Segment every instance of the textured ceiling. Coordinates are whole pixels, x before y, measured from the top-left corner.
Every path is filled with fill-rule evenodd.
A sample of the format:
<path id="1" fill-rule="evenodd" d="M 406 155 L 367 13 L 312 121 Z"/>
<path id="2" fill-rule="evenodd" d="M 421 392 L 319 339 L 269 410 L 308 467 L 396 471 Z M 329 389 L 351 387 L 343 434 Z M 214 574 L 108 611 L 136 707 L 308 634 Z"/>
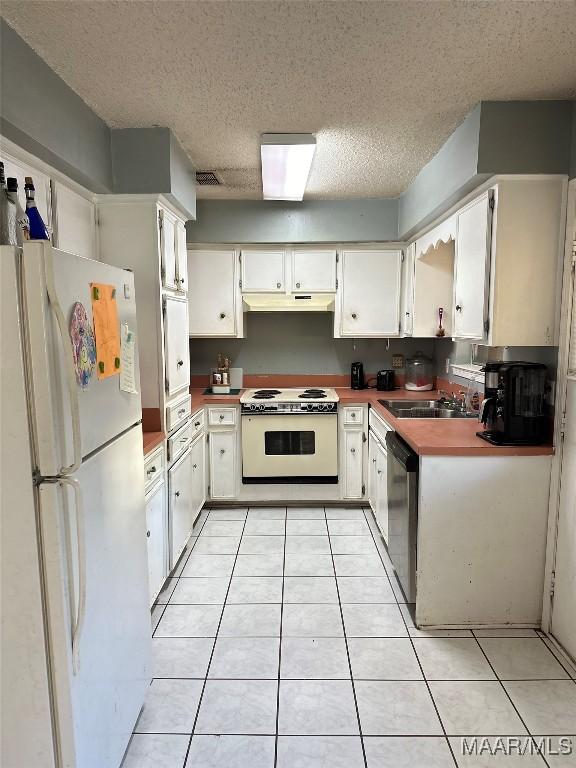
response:
<path id="1" fill-rule="evenodd" d="M 575 98 L 576 94 L 576 0 L 550 1 L 501 0 L 369 1 L 343 0 L 177 1 L 91 0 L 2 0 L 2 15 L 39 54 L 111 127 L 168 126 L 174 130 L 197 169 L 216 169 L 224 183 L 223 187 L 198 189 L 201 197 L 260 198 L 259 135 L 263 132 L 316 132 L 318 146 L 306 198 L 390 197 L 402 192 L 478 100 Z"/>

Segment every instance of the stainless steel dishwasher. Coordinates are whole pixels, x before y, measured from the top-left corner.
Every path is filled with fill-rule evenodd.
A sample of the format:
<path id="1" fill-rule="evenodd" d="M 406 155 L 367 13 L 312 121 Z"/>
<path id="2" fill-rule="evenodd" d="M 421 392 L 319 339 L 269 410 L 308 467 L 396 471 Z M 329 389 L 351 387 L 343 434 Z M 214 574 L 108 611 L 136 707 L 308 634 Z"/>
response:
<path id="1" fill-rule="evenodd" d="M 418 455 L 393 431 L 386 433 L 387 457 L 388 522 L 389 539 L 388 551 L 405 596 L 409 603 L 415 603 L 416 597 L 418 503 Z"/>

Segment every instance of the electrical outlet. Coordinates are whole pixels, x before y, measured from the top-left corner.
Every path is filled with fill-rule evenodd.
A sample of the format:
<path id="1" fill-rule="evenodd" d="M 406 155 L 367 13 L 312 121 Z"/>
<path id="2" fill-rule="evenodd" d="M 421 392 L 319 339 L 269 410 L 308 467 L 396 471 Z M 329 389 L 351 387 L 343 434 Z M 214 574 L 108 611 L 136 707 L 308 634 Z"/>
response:
<path id="1" fill-rule="evenodd" d="M 392 357 L 392 368 L 395 369 L 400 369 L 404 368 L 404 356 L 401 354 L 393 354 Z"/>

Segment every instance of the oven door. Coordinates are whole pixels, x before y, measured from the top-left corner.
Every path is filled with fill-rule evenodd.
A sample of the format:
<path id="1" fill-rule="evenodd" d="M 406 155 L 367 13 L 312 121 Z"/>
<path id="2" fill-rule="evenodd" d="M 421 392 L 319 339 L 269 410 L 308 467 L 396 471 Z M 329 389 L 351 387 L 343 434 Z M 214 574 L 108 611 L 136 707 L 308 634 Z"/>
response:
<path id="1" fill-rule="evenodd" d="M 262 482 L 315 482 L 338 483 L 337 414 L 306 414 L 242 415 L 243 481 L 247 483 Z"/>

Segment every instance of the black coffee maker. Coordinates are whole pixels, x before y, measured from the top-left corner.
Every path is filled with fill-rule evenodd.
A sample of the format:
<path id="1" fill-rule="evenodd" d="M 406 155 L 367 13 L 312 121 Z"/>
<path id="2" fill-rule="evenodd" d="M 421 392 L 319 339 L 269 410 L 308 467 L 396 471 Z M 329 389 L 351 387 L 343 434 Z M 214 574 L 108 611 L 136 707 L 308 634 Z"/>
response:
<path id="1" fill-rule="evenodd" d="M 548 436 L 548 420 L 545 400 L 546 366 L 538 363 L 516 362 L 488 362 L 483 369 L 485 373 L 485 398 L 482 402 L 479 419 L 485 426 L 485 430 L 476 434 L 494 445 L 537 445 L 545 442 Z"/>
<path id="2" fill-rule="evenodd" d="M 351 365 L 351 389 L 356 390 L 360 390 L 365 388 L 365 379 L 364 370 L 362 362 L 353 362 Z"/>

